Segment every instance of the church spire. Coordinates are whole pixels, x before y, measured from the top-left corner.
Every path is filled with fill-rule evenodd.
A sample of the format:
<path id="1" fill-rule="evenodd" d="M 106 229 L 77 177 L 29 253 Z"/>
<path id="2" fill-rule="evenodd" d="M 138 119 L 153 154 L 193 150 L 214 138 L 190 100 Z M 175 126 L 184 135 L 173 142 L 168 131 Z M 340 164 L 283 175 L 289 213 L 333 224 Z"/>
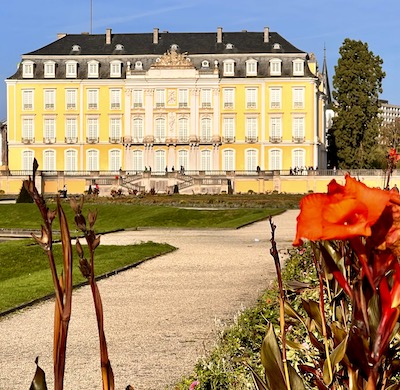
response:
<path id="1" fill-rule="evenodd" d="M 327 64 L 326 57 L 326 48 L 324 43 L 324 57 L 322 73 L 324 86 L 324 91 L 327 97 L 327 103 L 330 104 L 331 104 L 332 100 L 329 81 Z"/>

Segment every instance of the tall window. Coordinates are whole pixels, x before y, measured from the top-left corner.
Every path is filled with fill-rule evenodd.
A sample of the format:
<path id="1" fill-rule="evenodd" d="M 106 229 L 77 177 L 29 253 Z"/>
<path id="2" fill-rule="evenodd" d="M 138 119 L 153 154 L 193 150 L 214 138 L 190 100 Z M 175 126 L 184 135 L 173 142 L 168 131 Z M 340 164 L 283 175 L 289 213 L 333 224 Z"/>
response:
<path id="1" fill-rule="evenodd" d="M 98 93 L 99 93 L 98 89 L 88 89 L 87 93 L 88 101 L 88 109 L 98 109 Z"/>
<path id="2" fill-rule="evenodd" d="M 223 63 L 223 75 L 226 76 L 234 76 L 234 72 L 235 68 L 234 67 L 235 63 L 234 60 L 225 60 Z"/>
<path id="3" fill-rule="evenodd" d="M 279 109 L 281 108 L 282 96 L 282 89 L 280 88 L 270 88 L 270 108 L 273 109 Z"/>
<path id="4" fill-rule="evenodd" d="M 270 142 L 281 142 L 282 140 L 282 118 L 280 117 L 270 117 Z"/>
<path id="5" fill-rule="evenodd" d="M 281 67 L 282 61 L 279 59 L 272 59 L 274 60 L 270 60 L 270 75 L 273 76 L 280 76 L 281 74 Z"/>
<path id="6" fill-rule="evenodd" d="M 22 123 L 22 136 L 23 142 L 27 141 L 29 142 L 33 142 L 34 140 L 34 122 L 33 118 L 23 118 Z"/>
<path id="7" fill-rule="evenodd" d="M 202 89 L 201 92 L 201 107 L 204 108 L 211 108 L 212 104 L 212 93 L 211 89 Z"/>
<path id="8" fill-rule="evenodd" d="M 144 167 L 143 156 L 143 151 L 139 150 L 134 150 L 132 153 L 132 169 L 135 171 L 142 171 Z"/>
<path id="9" fill-rule="evenodd" d="M 53 150 L 45 150 L 43 153 L 43 170 L 46 171 L 56 171 L 56 152 Z"/>
<path id="10" fill-rule="evenodd" d="M 55 62 L 51 61 L 49 61 L 44 63 L 44 77 L 47 78 L 54 78 L 55 76 Z"/>
<path id="11" fill-rule="evenodd" d="M 166 165 L 166 154 L 164 150 L 157 150 L 154 155 L 155 159 L 154 161 L 155 165 L 154 170 L 156 172 L 164 172 Z"/>
<path id="12" fill-rule="evenodd" d="M 121 130 L 121 118 L 110 118 L 109 129 L 109 141 L 112 143 L 116 143 L 121 142 L 122 131 Z"/>
<path id="13" fill-rule="evenodd" d="M 76 78 L 77 76 L 77 62 L 75 61 L 67 61 L 66 64 L 66 78 Z"/>
<path id="14" fill-rule="evenodd" d="M 257 142 L 258 140 L 258 128 L 257 123 L 258 125 L 257 117 L 246 117 L 245 128 L 246 136 L 245 134 L 246 142 Z"/>
<path id="15" fill-rule="evenodd" d="M 98 171 L 99 169 L 99 154 L 98 150 L 92 149 L 87 151 L 87 165 L 86 169 L 90 171 Z"/>
<path id="16" fill-rule="evenodd" d="M 226 171 L 233 171 L 236 169 L 235 166 L 235 155 L 234 150 L 230 149 L 225 149 L 223 152 L 223 154 L 222 169 Z"/>
<path id="17" fill-rule="evenodd" d="M 88 77 L 91 78 L 97 78 L 99 75 L 99 63 L 96 61 L 89 61 L 88 64 Z"/>
<path id="18" fill-rule="evenodd" d="M 246 76 L 257 76 L 257 61 L 253 59 L 246 61 Z"/>
<path id="19" fill-rule="evenodd" d="M 202 150 L 200 153 L 200 170 L 205 171 L 211 171 L 212 167 L 211 152 L 210 150 Z"/>
<path id="20" fill-rule="evenodd" d="M 115 61 L 111 61 L 110 66 L 110 77 L 121 77 L 121 70 L 122 66 L 121 65 L 121 61 L 117 60 Z"/>
<path id="21" fill-rule="evenodd" d="M 73 149 L 70 149 L 65 152 L 65 166 L 64 170 L 67 172 L 70 172 L 77 171 L 77 165 L 78 167 L 77 160 L 77 151 Z"/>
<path id="22" fill-rule="evenodd" d="M 143 91 L 141 90 L 133 90 L 133 107 L 136 108 L 142 108 L 143 106 Z"/>
<path id="23" fill-rule="evenodd" d="M 178 94 L 178 104 L 180 108 L 183 108 L 188 107 L 189 94 L 187 89 L 179 89 Z"/>
<path id="24" fill-rule="evenodd" d="M 22 168 L 23 170 L 32 172 L 33 161 L 34 157 L 34 152 L 31 150 L 24 150 L 22 153 Z"/>
<path id="25" fill-rule="evenodd" d="M 161 108 L 165 107 L 165 90 L 163 89 L 156 89 L 155 94 L 155 102 L 156 108 Z"/>
<path id="26" fill-rule="evenodd" d="M 203 117 L 201 120 L 200 139 L 201 142 L 211 142 L 212 138 L 212 122 L 211 118 L 207 117 Z"/>
<path id="27" fill-rule="evenodd" d="M 73 110 L 77 109 L 77 89 L 67 89 L 65 90 L 66 96 L 66 109 L 69 110 Z"/>
<path id="28" fill-rule="evenodd" d="M 54 110 L 55 108 L 56 94 L 56 90 L 54 89 L 45 89 L 44 92 L 44 106 L 45 110 Z"/>
<path id="29" fill-rule="evenodd" d="M 184 167 L 185 170 L 189 169 L 189 154 L 187 150 L 179 150 L 178 153 L 178 166 L 181 167 L 181 166 Z"/>
<path id="30" fill-rule="evenodd" d="M 224 108 L 228 109 L 232 109 L 234 108 L 235 98 L 235 89 L 233 88 L 224 88 L 223 91 L 223 104 Z"/>
<path id="31" fill-rule="evenodd" d="M 44 121 L 44 129 L 43 133 L 44 138 L 44 142 L 48 143 L 53 142 L 55 142 L 56 134 L 56 123 L 55 118 L 45 118 Z"/>
<path id="32" fill-rule="evenodd" d="M 184 117 L 178 120 L 178 138 L 180 142 L 188 142 L 189 138 L 189 123 L 188 118 Z"/>
<path id="33" fill-rule="evenodd" d="M 293 142 L 304 142 L 304 136 L 305 138 L 304 129 L 304 117 L 293 117 L 292 124 L 292 130 Z"/>
<path id="34" fill-rule="evenodd" d="M 274 149 L 270 151 L 269 156 L 269 169 L 274 170 L 281 170 L 282 168 L 282 151 L 279 149 Z"/>
<path id="35" fill-rule="evenodd" d="M 33 78 L 34 74 L 34 62 L 27 60 L 29 61 L 23 61 L 22 67 L 23 71 L 23 78 Z"/>
<path id="36" fill-rule="evenodd" d="M 22 93 L 22 109 L 25 110 L 33 110 L 34 106 L 33 104 L 34 102 L 34 90 L 23 90 Z"/>
<path id="37" fill-rule="evenodd" d="M 155 135 L 156 142 L 165 142 L 166 134 L 166 122 L 165 118 L 157 118 L 155 121 L 155 132 L 154 137 Z"/>
<path id="38" fill-rule="evenodd" d="M 114 149 L 109 151 L 109 170 L 114 172 L 118 172 L 122 165 L 121 162 L 121 151 L 119 150 Z"/>
<path id="39" fill-rule="evenodd" d="M 112 110 L 115 109 L 121 109 L 121 90 L 119 89 L 111 89 L 110 92 L 110 107 Z"/>
<path id="40" fill-rule="evenodd" d="M 227 117 L 223 118 L 223 138 L 225 142 L 234 142 L 235 140 L 235 118 L 231 117 Z"/>
<path id="41" fill-rule="evenodd" d="M 304 74 L 304 61 L 300 59 L 298 59 L 293 61 L 293 75 L 296 76 L 303 76 Z"/>
<path id="42" fill-rule="evenodd" d="M 302 149 L 294 149 L 292 153 L 292 167 L 304 167 L 305 165 L 305 151 Z"/>
<path id="43" fill-rule="evenodd" d="M 78 125 L 77 118 L 73 117 L 74 118 L 66 118 L 65 129 L 65 133 L 66 143 L 75 143 L 77 142 L 78 134 Z"/>
<path id="44" fill-rule="evenodd" d="M 137 118 L 133 118 L 132 129 L 133 137 L 135 142 L 143 142 L 144 132 L 143 119 L 139 117 L 135 117 Z"/>
<path id="45" fill-rule="evenodd" d="M 99 123 L 98 118 L 88 118 L 87 121 L 87 142 L 92 143 L 96 143 L 98 142 L 99 132 Z"/>
<path id="46" fill-rule="evenodd" d="M 303 109 L 304 107 L 304 96 L 305 92 L 303 87 L 296 87 L 292 89 L 293 104 L 293 108 L 296 109 Z"/>
<path id="47" fill-rule="evenodd" d="M 253 109 L 257 108 L 257 95 L 258 89 L 256 88 L 246 88 L 246 108 L 249 109 Z"/>
<path id="48" fill-rule="evenodd" d="M 250 171 L 256 171 L 258 165 L 257 150 L 251 149 L 247 149 L 245 152 L 245 170 Z"/>

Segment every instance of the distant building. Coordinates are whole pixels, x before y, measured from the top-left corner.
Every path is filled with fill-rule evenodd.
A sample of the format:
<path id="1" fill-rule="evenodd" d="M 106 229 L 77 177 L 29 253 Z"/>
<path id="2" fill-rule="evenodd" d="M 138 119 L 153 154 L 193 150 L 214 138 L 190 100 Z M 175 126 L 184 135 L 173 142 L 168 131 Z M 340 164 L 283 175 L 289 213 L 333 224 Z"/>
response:
<path id="1" fill-rule="evenodd" d="M 72 172 L 79 171 L 140 172 L 151 167 L 153 173 L 182 166 L 186 172 L 211 171 L 254 171 L 259 167 L 263 170 L 287 170 L 291 167 L 326 167 L 326 121 L 325 108 L 330 100 L 330 92 L 326 74 L 319 73 L 315 57 L 297 48 L 277 33 L 266 28 L 260 32 L 225 32 L 219 27 L 216 32 L 198 33 L 172 33 L 155 28 L 152 33 L 115 34 L 108 28 L 105 34 L 59 34 L 58 39 L 39 49 L 23 55 L 18 71 L 7 80 L 9 170 L 31 170 L 33 157 L 37 159 L 41 170 Z"/>
<path id="2" fill-rule="evenodd" d="M 382 125 L 386 125 L 395 122 L 396 119 L 400 119 L 400 105 L 388 104 L 390 103 L 386 100 L 380 100 L 380 115 L 382 118 Z"/>

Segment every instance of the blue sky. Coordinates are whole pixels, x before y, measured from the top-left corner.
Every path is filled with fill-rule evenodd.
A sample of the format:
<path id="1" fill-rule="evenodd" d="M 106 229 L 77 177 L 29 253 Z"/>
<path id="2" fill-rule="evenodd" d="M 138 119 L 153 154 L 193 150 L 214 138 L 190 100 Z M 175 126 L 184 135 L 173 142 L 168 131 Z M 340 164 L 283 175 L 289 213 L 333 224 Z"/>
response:
<path id="1" fill-rule="evenodd" d="M 321 69 L 324 56 L 325 45 L 329 75 L 332 79 L 339 55 L 339 49 L 345 38 L 360 40 L 367 43 L 371 51 L 383 59 L 383 69 L 386 73 L 383 85 L 384 90 L 381 98 L 387 100 L 391 103 L 400 105 L 400 41 L 397 36 L 400 23 L 400 0 L 385 0 L 381 2 L 374 0 L 304 0 L 300 1 L 290 0 L 275 1 L 265 0 L 196 1 L 180 0 L 153 0 L 137 1 L 115 0 L 92 0 L 92 32 L 96 34 L 105 33 L 106 28 L 112 28 L 114 33 L 151 32 L 154 27 L 172 32 L 216 32 L 217 27 L 222 27 L 224 31 L 263 31 L 263 27 L 269 27 L 271 31 L 277 32 L 301 50 L 315 54 Z M 80 33 L 91 29 L 91 0 L 49 0 L 31 1 L 26 0 L 14 1 L 1 1 L 2 24 L 0 46 L 1 57 L 0 66 L 0 120 L 6 119 L 6 88 L 4 80 L 14 73 L 22 54 L 35 50 L 48 44 L 56 39 L 57 33 Z"/>

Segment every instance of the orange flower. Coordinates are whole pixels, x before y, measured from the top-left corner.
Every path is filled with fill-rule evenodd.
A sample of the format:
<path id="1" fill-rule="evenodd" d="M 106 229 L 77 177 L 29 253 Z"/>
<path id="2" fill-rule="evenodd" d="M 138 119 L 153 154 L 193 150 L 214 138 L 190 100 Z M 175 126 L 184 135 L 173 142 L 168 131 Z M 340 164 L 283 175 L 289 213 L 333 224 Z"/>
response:
<path id="1" fill-rule="evenodd" d="M 388 204 L 391 196 L 390 192 L 377 189 L 370 188 L 346 174 L 346 183 L 344 187 L 333 180 L 328 184 L 328 194 L 311 194 L 304 197 L 300 203 L 300 213 L 297 219 L 297 233 L 293 245 L 298 246 L 302 244 L 302 239 L 317 240 L 344 239 L 359 236 L 371 236 L 371 226 L 377 221 Z"/>

